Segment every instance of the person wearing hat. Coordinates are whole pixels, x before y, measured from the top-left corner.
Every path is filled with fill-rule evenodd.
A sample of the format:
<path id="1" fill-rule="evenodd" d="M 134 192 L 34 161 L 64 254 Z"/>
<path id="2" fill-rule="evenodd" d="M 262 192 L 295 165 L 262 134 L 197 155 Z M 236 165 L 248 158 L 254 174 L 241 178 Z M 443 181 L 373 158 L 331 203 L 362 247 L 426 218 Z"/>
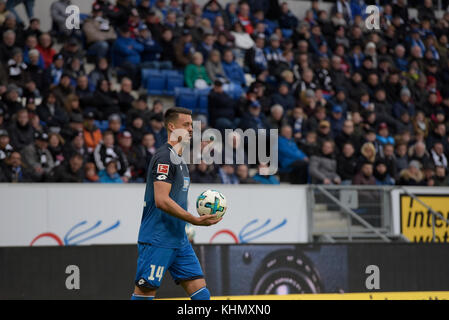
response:
<path id="1" fill-rule="evenodd" d="M 415 186 L 421 186 L 425 185 L 424 179 L 424 175 L 421 169 L 422 167 L 421 163 L 418 161 L 414 160 L 409 162 L 408 168 L 402 170 L 399 175 L 399 179 L 396 184 L 398 185 Z"/>
<path id="2" fill-rule="evenodd" d="M 192 35 L 190 29 L 184 28 L 182 32 L 181 38 L 176 41 L 174 45 L 175 61 L 175 66 L 179 68 L 184 68 L 191 62 L 193 54 L 196 52 L 196 47 L 193 41 Z"/>
<path id="3" fill-rule="evenodd" d="M 83 135 L 86 147 L 87 147 L 89 153 L 92 153 L 102 140 L 102 133 L 100 129 L 95 125 L 95 119 L 97 118 L 94 112 L 93 111 L 89 111 L 85 113 L 84 118 L 84 122 Z"/>
<path id="4" fill-rule="evenodd" d="M 52 59 L 52 61 L 49 66 L 49 67 L 45 69 L 44 73 L 44 77 L 47 81 L 49 85 L 51 88 L 56 87 L 59 83 L 63 73 L 64 73 L 64 57 L 60 54 L 55 54 Z"/>
<path id="5" fill-rule="evenodd" d="M 389 134 L 389 130 L 388 126 L 386 122 L 381 122 L 378 127 L 378 133 L 376 137 L 376 140 L 381 144 L 379 145 L 383 146 L 387 144 L 391 144 L 393 145 L 396 143 L 395 142 L 394 138 L 390 135 Z"/>
<path id="6" fill-rule="evenodd" d="M 129 126 L 127 126 L 126 131 L 127 131 L 131 134 L 134 146 L 135 145 L 140 144 L 141 140 L 147 131 L 146 121 L 145 123 L 142 113 L 134 113 L 130 119 L 129 118 L 130 122 Z"/>
<path id="7" fill-rule="evenodd" d="M 153 115 L 150 119 L 150 123 L 149 132 L 152 133 L 155 139 L 155 147 L 158 148 L 164 144 L 167 140 L 167 132 L 164 126 L 163 117 L 163 115 L 159 113 Z"/>
<path id="8" fill-rule="evenodd" d="M 118 67 L 122 67 L 133 82 L 135 86 L 139 86 L 139 79 L 140 71 L 139 66 L 141 62 L 141 55 L 144 50 L 144 46 L 142 44 L 131 37 L 131 34 L 127 25 L 123 25 L 123 26 L 119 28 L 119 36 L 114 43 L 112 50 L 112 61 L 114 66 Z"/>
<path id="9" fill-rule="evenodd" d="M 22 89 L 20 88 L 16 85 L 12 83 L 7 86 L 6 94 L 3 97 L 3 105 L 7 111 L 8 113 L 8 118 L 11 118 L 13 114 L 17 113 L 17 112 L 23 108 L 22 102 L 21 104 L 20 102 Z"/>
<path id="10" fill-rule="evenodd" d="M 144 49 L 141 55 L 142 57 L 142 68 L 148 67 L 149 68 L 158 69 L 162 67 L 167 67 L 161 64 L 160 59 L 163 49 L 155 39 L 145 23 L 141 23 L 138 28 L 138 35 L 136 39 L 139 42 L 143 45 Z"/>
<path id="11" fill-rule="evenodd" d="M 32 168 L 35 175 L 40 182 L 44 182 L 47 176 L 54 167 L 55 165 L 54 160 L 48 148 L 48 142 L 49 138 L 48 134 L 44 132 L 40 132 L 36 131 L 34 135 L 35 142 L 25 147 L 21 152 L 22 157 L 24 161 L 28 167 Z"/>
<path id="12" fill-rule="evenodd" d="M 117 37 L 113 27 L 112 28 L 108 19 L 104 15 L 101 4 L 93 4 L 92 8 L 92 12 L 90 17 L 84 21 L 82 29 L 86 37 L 86 41 L 88 48 L 87 55 L 93 57 L 104 57 L 108 56 L 110 45 Z"/>
<path id="13" fill-rule="evenodd" d="M 339 105 L 334 105 L 331 110 L 330 122 L 331 128 L 331 133 L 333 137 L 335 137 L 339 135 L 343 128 L 344 123 L 345 119 L 343 115 L 343 110 L 341 106 Z"/>

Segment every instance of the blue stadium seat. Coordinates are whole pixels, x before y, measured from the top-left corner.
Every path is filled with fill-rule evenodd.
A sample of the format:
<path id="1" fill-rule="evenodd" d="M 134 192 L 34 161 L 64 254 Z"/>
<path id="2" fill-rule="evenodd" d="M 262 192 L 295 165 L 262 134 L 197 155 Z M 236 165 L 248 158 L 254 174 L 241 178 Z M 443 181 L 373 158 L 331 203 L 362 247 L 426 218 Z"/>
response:
<path id="1" fill-rule="evenodd" d="M 162 70 L 162 73 L 165 75 L 166 79 L 166 84 L 164 92 L 164 94 L 171 96 L 175 96 L 175 88 L 180 87 L 184 87 L 184 75 L 181 73 L 175 70 Z"/>
<path id="2" fill-rule="evenodd" d="M 198 102 L 197 106 L 196 113 L 207 115 L 208 115 L 208 96 L 211 89 L 209 88 L 205 89 L 197 90 L 198 96 Z"/>
<path id="3" fill-rule="evenodd" d="M 179 88 L 175 88 L 175 98 L 176 104 L 177 106 L 186 108 L 192 110 L 192 112 L 195 112 L 197 107 L 198 101 L 198 96 L 197 92 L 193 89 L 181 87 L 177 87 Z"/>
<path id="4" fill-rule="evenodd" d="M 142 72 L 142 83 L 147 90 L 150 95 L 163 95 L 164 93 L 166 82 L 166 78 L 164 74 L 160 71 L 155 69 L 143 69 Z"/>

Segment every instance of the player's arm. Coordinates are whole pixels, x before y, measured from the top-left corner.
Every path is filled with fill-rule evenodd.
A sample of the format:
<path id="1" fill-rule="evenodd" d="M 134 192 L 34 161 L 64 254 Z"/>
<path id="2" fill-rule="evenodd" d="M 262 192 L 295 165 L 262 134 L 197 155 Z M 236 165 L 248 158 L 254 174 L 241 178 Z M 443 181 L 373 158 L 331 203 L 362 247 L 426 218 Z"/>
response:
<path id="1" fill-rule="evenodd" d="M 154 181 L 154 194 L 155 204 L 157 208 L 175 217 L 185 221 L 192 224 L 192 225 L 207 226 L 213 225 L 219 222 L 221 218 L 217 219 L 215 215 L 206 215 L 199 217 L 194 216 L 185 210 L 180 206 L 169 196 L 171 188 L 171 184 L 167 182 L 163 181 Z"/>

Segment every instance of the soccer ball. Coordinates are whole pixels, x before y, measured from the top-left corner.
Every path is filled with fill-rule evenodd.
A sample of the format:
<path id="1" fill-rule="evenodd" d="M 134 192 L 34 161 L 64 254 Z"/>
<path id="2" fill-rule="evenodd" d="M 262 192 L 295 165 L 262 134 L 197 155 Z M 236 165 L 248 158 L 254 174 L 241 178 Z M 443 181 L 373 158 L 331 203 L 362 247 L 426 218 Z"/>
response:
<path id="1" fill-rule="evenodd" d="M 216 215 L 218 219 L 223 216 L 226 212 L 227 208 L 227 204 L 225 196 L 221 193 L 215 190 L 206 190 L 198 196 L 196 203 L 197 212 L 198 212 L 200 216 L 207 215 Z"/>

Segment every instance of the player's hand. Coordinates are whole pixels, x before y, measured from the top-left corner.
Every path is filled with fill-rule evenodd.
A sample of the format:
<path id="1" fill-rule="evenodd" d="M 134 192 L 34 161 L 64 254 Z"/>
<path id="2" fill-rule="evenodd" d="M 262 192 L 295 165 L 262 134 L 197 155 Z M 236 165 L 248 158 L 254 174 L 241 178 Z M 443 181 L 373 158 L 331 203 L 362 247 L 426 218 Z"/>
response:
<path id="1" fill-rule="evenodd" d="M 191 223 L 194 225 L 201 226 L 210 226 L 216 224 L 222 220 L 222 217 L 218 218 L 214 215 L 202 215 L 204 216 L 196 217 L 195 216 L 195 220 Z"/>

